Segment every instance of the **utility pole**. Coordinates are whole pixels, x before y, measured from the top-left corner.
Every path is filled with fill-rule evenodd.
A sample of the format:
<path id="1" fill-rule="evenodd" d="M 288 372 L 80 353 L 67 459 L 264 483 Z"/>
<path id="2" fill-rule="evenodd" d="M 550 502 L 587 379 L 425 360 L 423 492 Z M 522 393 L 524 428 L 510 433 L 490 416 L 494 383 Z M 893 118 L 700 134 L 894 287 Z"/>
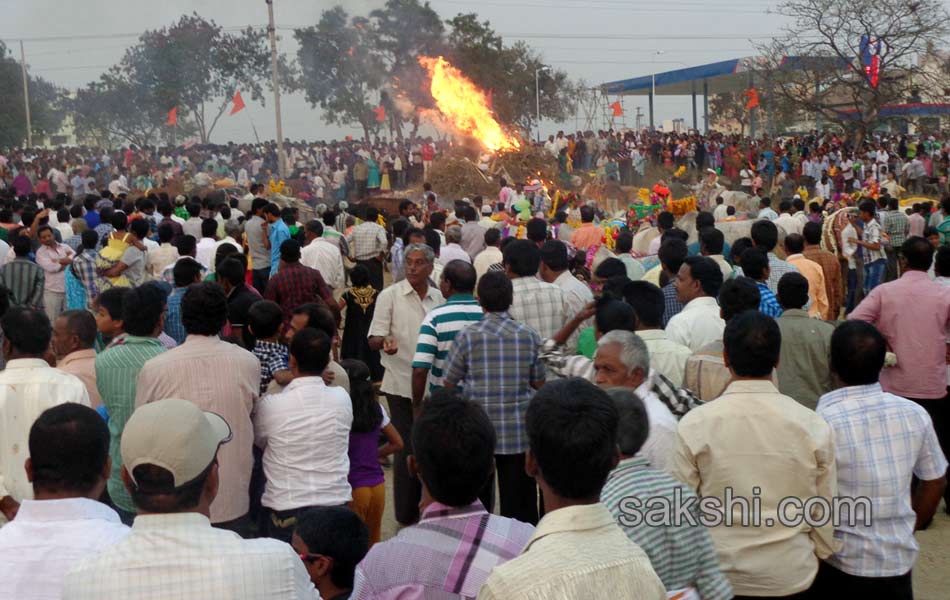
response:
<path id="1" fill-rule="evenodd" d="M 29 98 L 27 68 L 25 58 L 24 43 L 22 39 L 20 40 L 21 60 L 21 68 L 23 91 L 25 110 L 27 137 L 27 147 L 32 148 L 33 144 L 30 107 Z"/>
<path id="2" fill-rule="evenodd" d="M 273 0 L 265 0 L 268 7 L 269 24 L 268 28 L 271 50 L 272 83 L 273 89 L 275 109 L 277 143 L 278 155 L 278 172 L 281 179 L 286 179 L 286 157 L 283 142 L 279 86 L 277 62 L 276 32 L 273 7 Z"/>

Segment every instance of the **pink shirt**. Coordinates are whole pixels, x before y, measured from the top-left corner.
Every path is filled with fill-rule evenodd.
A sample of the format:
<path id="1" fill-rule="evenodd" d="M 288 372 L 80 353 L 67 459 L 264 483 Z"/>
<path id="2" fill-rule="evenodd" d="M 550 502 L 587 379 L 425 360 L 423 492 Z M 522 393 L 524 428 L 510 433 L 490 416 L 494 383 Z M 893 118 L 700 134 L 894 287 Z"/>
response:
<path id="1" fill-rule="evenodd" d="M 908 271 L 896 281 L 880 285 L 873 290 L 850 315 L 850 319 L 858 319 L 872 323 L 881 331 L 897 358 L 897 366 L 883 369 L 880 382 L 885 391 L 907 398 L 922 399 L 942 398 L 947 394 L 946 363 L 946 333 L 950 318 L 950 289 L 932 282 L 923 271 Z"/>
<path id="2" fill-rule="evenodd" d="M 926 220 L 919 213 L 915 213 L 908 217 L 909 231 L 909 236 L 923 236 L 923 233 L 926 226 Z"/>

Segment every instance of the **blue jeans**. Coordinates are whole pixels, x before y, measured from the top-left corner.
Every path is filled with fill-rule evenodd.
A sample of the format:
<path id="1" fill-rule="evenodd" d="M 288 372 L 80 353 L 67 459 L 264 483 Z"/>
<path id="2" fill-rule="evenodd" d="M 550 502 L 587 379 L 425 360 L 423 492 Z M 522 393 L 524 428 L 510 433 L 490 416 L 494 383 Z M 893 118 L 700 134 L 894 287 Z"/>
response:
<path id="1" fill-rule="evenodd" d="M 880 284 L 883 278 L 887 263 L 886 259 L 879 259 L 864 265 L 864 289 L 866 294 L 868 293 Z"/>
<path id="2" fill-rule="evenodd" d="M 846 314 L 850 313 L 853 310 L 857 284 L 857 269 L 849 269 L 847 276 L 847 286 L 846 309 Z"/>

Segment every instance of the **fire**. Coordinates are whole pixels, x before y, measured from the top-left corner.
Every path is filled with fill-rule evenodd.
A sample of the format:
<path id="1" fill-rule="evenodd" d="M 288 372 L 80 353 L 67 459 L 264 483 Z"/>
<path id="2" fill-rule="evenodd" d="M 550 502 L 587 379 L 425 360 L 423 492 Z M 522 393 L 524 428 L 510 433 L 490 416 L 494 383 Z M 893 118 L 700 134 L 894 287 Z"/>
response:
<path id="1" fill-rule="evenodd" d="M 486 94 L 441 56 L 435 57 L 419 56 L 418 61 L 427 70 L 431 80 L 431 93 L 442 116 L 455 127 L 478 140 L 490 151 L 513 150 L 520 147 L 519 140 L 506 132 L 493 117 Z"/>

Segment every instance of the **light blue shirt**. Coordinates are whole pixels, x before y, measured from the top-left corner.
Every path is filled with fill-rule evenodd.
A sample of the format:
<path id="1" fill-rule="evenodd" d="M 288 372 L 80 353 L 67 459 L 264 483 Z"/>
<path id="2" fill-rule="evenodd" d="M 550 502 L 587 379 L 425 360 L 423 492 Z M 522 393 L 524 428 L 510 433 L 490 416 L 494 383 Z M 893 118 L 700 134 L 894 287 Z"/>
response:
<path id="1" fill-rule="evenodd" d="M 277 272 L 280 258 L 280 247 L 283 242 L 291 238 L 290 232 L 288 226 L 281 220 L 280 219 L 270 224 L 268 231 L 268 235 L 270 243 L 271 261 L 270 269 L 272 275 Z"/>

